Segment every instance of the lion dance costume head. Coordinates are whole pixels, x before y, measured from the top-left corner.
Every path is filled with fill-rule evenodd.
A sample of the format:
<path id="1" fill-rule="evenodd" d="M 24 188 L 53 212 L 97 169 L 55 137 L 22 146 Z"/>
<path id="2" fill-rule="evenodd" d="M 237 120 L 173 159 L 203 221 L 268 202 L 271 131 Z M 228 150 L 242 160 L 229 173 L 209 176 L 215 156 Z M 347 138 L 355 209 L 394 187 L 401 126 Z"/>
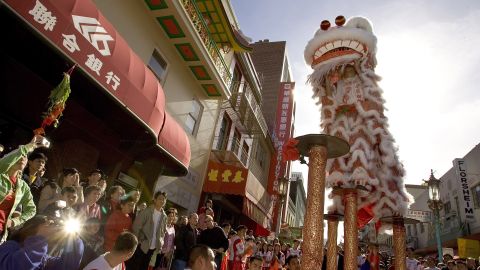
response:
<path id="1" fill-rule="evenodd" d="M 347 22 L 343 16 L 338 16 L 335 21 L 336 26 L 331 26 L 328 21 L 323 21 L 313 37 L 307 44 L 304 54 L 306 62 L 313 68 L 313 73 L 308 77 L 314 92 L 313 98 L 318 99 L 321 106 L 321 125 L 323 133 L 339 137 L 349 142 L 351 149 L 348 155 L 330 160 L 327 164 L 327 187 L 353 188 L 359 185 L 365 187 L 369 192 L 359 192 L 359 214 L 368 215 L 363 223 L 389 216 L 404 216 L 413 199 L 406 191 L 403 183 L 404 169 L 398 158 L 394 140 L 388 129 L 388 121 L 384 114 L 384 101 L 381 90 L 377 83 L 381 79 L 373 72 L 376 65 L 376 40 L 371 24 L 367 19 L 360 17 L 351 18 Z M 340 197 L 332 194 L 328 195 L 334 202 L 328 211 L 343 213 L 343 205 Z"/>

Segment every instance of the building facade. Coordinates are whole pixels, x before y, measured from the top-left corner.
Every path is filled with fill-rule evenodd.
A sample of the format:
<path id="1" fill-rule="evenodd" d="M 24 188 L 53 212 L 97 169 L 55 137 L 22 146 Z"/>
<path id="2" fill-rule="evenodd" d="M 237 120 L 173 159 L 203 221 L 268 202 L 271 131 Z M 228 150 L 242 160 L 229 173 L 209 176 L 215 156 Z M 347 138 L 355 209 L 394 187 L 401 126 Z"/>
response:
<path id="1" fill-rule="evenodd" d="M 289 209 L 293 209 L 291 216 L 293 217 L 288 222 L 290 226 L 295 227 L 303 227 L 306 205 L 306 194 L 304 186 L 304 180 L 302 172 L 292 172 L 290 181 L 290 185 L 289 200 L 290 200 Z"/>
<path id="2" fill-rule="evenodd" d="M 289 201 L 288 197 L 289 191 L 289 186 L 284 190 L 280 190 L 282 179 L 290 179 L 290 174 L 291 162 L 286 162 L 282 160 L 282 148 L 289 138 L 293 137 L 294 132 L 295 114 L 296 104 L 294 98 L 294 87 L 295 85 L 288 58 L 286 43 L 285 41 L 271 42 L 268 40 L 264 40 L 251 44 L 253 49 L 251 56 L 256 70 L 262 86 L 261 90 L 262 96 L 262 111 L 265 117 L 269 131 L 272 137 L 275 153 L 270 165 L 269 179 L 267 189 L 270 194 L 274 210 L 274 215 L 273 219 L 276 226 L 276 231 L 278 234 L 283 223 L 287 223 Z"/>
<path id="3" fill-rule="evenodd" d="M 462 238 L 476 241 L 480 241 L 480 145 L 477 145 L 462 158 L 456 158 L 452 160 L 453 166 L 443 175 L 437 178 L 441 181 L 440 186 L 440 196 L 443 206 L 439 213 L 440 233 L 442 247 L 446 248 L 453 249 L 455 255 L 458 255 L 458 239 Z M 414 198 L 415 202 L 411 205 L 408 213 L 408 217 L 419 221 L 415 224 L 405 224 L 406 230 L 407 246 L 413 247 L 418 255 L 429 255 L 436 256 L 437 252 L 437 240 L 435 236 L 434 216 L 432 211 L 429 207 L 429 200 L 428 187 L 424 182 L 417 185 L 406 185 L 407 190 Z M 377 235 L 377 240 L 380 245 L 381 249 L 388 252 L 392 252 L 392 236 L 385 234 Z M 373 230 L 370 230 L 369 239 L 374 239 Z"/>

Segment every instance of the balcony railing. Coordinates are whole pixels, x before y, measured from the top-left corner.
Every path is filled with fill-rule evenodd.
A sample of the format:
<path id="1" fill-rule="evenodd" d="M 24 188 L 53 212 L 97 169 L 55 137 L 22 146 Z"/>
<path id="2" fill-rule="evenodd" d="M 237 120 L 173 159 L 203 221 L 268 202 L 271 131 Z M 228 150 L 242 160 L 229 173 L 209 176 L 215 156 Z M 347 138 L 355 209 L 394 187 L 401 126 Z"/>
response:
<path id="1" fill-rule="evenodd" d="M 260 107 L 254 96 L 252 91 L 249 85 L 247 85 L 244 89 L 244 95 L 246 100 L 249 105 L 251 110 L 257 121 L 259 127 L 263 134 L 266 134 L 267 130 L 267 125 Z"/>
<path id="2" fill-rule="evenodd" d="M 186 13 L 189 17 L 198 34 L 209 54 L 211 58 L 227 89 L 229 89 L 232 80 L 232 76 L 230 72 L 216 43 L 209 33 L 208 28 L 205 21 L 194 0 L 181 0 L 182 5 Z"/>

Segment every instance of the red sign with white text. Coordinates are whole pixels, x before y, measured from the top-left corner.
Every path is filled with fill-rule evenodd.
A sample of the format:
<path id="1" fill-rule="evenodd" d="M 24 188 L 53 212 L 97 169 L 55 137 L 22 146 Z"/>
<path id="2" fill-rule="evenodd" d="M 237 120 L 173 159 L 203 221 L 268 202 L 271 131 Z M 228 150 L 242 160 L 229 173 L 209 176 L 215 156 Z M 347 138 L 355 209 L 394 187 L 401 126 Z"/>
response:
<path id="1" fill-rule="evenodd" d="M 271 196 L 271 200 L 273 208 L 273 225 L 274 227 L 278 219 L 278 207 L 280 206 L 278 202 L 279 186 L 279 178 L 286 177 L 287 169 L 287 162 L 282 159 L 282 150 L 283 146 L 288 140 L 292 131 L 292 118 L 294 102 L 293 90 L 294 90 L 295 83 L 291 82 L 289 83 L 281 83 L 278 95 L 278 99 L 276 117 L 276 122 L 273 137 L 274 149 L 275 147 L 274 155 L 271 159 L 269 174 L 268 191 Z"/>

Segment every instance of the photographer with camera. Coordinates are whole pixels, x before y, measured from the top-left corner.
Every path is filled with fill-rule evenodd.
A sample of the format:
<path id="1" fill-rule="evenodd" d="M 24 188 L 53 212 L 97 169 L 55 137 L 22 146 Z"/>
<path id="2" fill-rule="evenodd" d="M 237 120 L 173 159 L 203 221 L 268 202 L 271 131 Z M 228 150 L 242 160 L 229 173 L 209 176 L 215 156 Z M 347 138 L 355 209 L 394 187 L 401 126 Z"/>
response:
<path id="1" fill-rule="evenodd" d="M 82 242 L 76 233 L 68 232 L 66 226 L 62 225 L 44 216 L 38 215 L 25 222 L 22 228 L 13 235 L 12 239 L 0 245 L 0 269 L 5 270 L 28 269 L 58 270 L 63 269 L 78 269 L 83 253 L 84 247 Z M 63 242 L 63 251 L 62 255 L 57 257 L 48 255 L 49 247 L 59 244 L 53 239 L 58 239 Z"/>
<path id="2" fill-rule="evenodd" d="M 44 144 L 45 138 L 36 134 L 33 138 L 30 143 L 21 146 L 17 149 L 11 152 L 0 159 L 0 243 L 4 242 L 7 238 L 9 229 L 22 224 L 36 214 L 36 209 L 30 189 L 27 183 L 22 178 L 22 173 L 27 163 L 27 155 L 38 147 L 46 146 Z M 19 215 L 12 216 L 17 208 L 23 209 Z"/>

